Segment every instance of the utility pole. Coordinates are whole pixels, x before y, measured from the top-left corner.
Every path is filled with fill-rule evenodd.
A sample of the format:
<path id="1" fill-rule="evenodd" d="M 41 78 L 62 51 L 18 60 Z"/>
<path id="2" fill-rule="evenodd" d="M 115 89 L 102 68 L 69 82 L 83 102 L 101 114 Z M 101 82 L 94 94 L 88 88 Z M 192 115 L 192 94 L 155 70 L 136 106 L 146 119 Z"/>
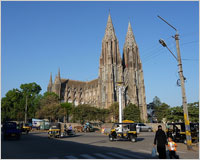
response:
<path id="1" fill-rule="evenodd" d="M 188 113 L 187 102 L 185 90 L 184 78 L 183 73 L 181 58 L 180 52 L 179 41 L 179 36 L 177 33 L 174 38 L 175 38 L 177 51 L 178 61 L 179 70 L 179 74 L 181 82 L 182 94 L 182 99 L 184 114 L 185 127 L 186 131 L 186 135 L 187 145 L 188 149 L 191 149 L 192 148 L 191 143 L 191 138 L 190 125 Z"/>
<path id="2" fill-rule="evenodd" d="M 175 27 L 174 27 L 161 17 L 159 15 L 158 17 L 166 23 L 176 31 L 176 33 L 174 37 L 172 38 L 175 38 L 176 44 L 177 54 L 178 58 L 176 58 L 176 57 L 167 46 L 165 42 L 163 40 L 159 40 L 160 43 L 169 50 L 178 62 L 179 72 L 179 76 L 181 81 L 182 97 L 182 102 L 184 114 L 185 130 L 186 137 L 187 143 L 187 148 L 188 150 L 192 149 L 191 142 L 192 142 L 191 140 L 191 136 L 190 125 L 188 113 L 187 102 L 185 88 L 183 72 L 181 59 L 179 43 L 179 36 L 177 31 Z"/>

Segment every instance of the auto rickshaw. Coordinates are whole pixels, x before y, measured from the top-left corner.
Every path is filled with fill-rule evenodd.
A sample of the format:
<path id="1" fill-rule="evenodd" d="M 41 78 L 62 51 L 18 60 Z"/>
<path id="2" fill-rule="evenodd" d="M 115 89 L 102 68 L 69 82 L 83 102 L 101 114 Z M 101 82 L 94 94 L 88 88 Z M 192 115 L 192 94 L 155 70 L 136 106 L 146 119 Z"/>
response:
<path id="1" fill-rule="evenodd" d="M 32 128 L 31 127 L 28 123 L 23 123 L 21 126 L 21 132 L 26 134 L 30 133 L 28 132 L 31 131 Z"/>
<path id="2" fill-rule="evenodd" d="M 132 121 L 126 120 L 121 123 L 114 123 L 112 127 L 109 135 L 109 139 L 110 141 L 119 140 L 130 140 L 132 142 L 136 142 L 137 135 L 136 128 L 136 123 L 135 123 Z"/>
<path id="3" fill-rule="evenodd" d="M 186 143 L 186 139 L 185 124 L 183 123 L 167 123 L 167 127 L 166 131 L 167 137 L 172 137 L 173 140 L 177 142 L 181 142 Z M 197 123 L 190 123 L 190 127 L 191 133 L 192 142 L 198 141 L 199 131 L 199 124 Z"/>
<path id="4" fill-rule="evenodd" d="M 76 132 L 75 131 L 71 129 L 67 129 L 67 126 L 60 123 L 51 123 L 50 126 L 50 130 L 49 128 L 48 135 L 49 135 L 48 138 L 60 138 L 66 136 L 66 135 L 71 136 L 75 136 L 76 134 Z"/>
<path id="5" fill-rule="evenodd" d="M 49 138 L 61 138 L 61 123 L 52 123 L 51 122 L 50 127 L 48 132 Z"/>

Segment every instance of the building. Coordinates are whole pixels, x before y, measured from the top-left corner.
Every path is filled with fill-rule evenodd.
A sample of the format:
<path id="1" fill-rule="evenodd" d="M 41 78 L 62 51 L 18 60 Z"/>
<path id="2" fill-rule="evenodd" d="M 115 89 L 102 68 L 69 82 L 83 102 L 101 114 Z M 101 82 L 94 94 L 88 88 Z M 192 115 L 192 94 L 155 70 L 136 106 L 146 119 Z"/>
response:
<path id="1" fill-rule="evenodd" d="M 52 77 L 51 74 L 47 90 L 49 92 L 55 92 L 60 98 L 62 102 L 68 102 L 76 104 L 74 105 L 85 104 L 89 104 L 102 108 L 107 108 L 119 99 L 118 95 L 117 82 L 123 82 L 124 87 L 123 98 L 122 102 L 124 107 L 130 103 L 135 104 L 140 107 L 141 116 L 142 120 L 147 121 L 147 112 L 145 90 L 143 74 L 142 65 L 139 54 L 139 50 L 134 37 L 130 22 L 128 25 L 128 29 L 123 49 L 123 58 L 121 58 L 118 40 L 116 36 L 110 14 L 109 14 L 106 28 L 104 36 L 102 42 L 102 46 L 99 64 L 99 74 L 98 78 L 87 82 L 61 78 L 60 75 L 60 69 L 53 84 Z"/>

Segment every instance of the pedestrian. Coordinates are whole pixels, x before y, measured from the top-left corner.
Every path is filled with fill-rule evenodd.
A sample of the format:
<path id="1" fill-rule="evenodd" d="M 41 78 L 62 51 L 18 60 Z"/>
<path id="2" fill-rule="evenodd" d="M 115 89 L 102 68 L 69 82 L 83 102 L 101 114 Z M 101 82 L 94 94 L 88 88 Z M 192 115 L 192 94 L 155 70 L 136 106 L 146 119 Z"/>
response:
<path id="1" fill-rule="evenodd" d="M 166 152 L 167 138 L 165 133 L 162 129 L 162 126 L 160 125 L 159 124 L 158 129 L 156 132 L 154 140 L 154 147 L 157 143 L 157 151 L 159 155 L 159 159 L 166 159 Z"/>
<path id="2" fill-rule="evenodd" d="M 69 128 L 68 130 L 72 131 L 72 127 L 70 123 Z"/>
<path id="3" fill-rule="evenodd" d="M 171 137 L 168 138 L 168 143 L 169 155 L 170 159 L 178 159 L 178 156 L 176 154 L 176 150 L 177 144 L 173 141 Z"/>

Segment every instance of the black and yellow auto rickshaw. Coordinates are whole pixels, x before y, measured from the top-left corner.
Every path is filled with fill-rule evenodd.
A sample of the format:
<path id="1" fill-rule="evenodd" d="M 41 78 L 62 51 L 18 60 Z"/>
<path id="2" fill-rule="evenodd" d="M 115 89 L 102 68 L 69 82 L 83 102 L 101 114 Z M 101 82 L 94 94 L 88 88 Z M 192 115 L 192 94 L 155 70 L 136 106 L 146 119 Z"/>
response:
<path id="1" fill-rule="evenodd" d="M 28 123 L 25 123 L 21 124 L 21 132 L 27 134 L 31 131 L 32 128 L 31 127 Z"/>
<path id="2" fill-rule="evenodd" d="M 183 123 L 167 123 L 167 127 L 166 131 L 167 137 L 172 137 L 174 141 L 178 142 L 182 142 L 186 143 L 186 139 L 185 124 Z M 197 123 L 190 123 L 190 127 L 191 133 L 192 142 L 198 141 L 199 131 L 199 124 Z"/>
<path id="3" fill-rule="evenodd" d="M 121 123 L 114 123 L 112 127 L 109 135 L 109 139 L 110 141 L 119 140 L 130 140 L 132 142 L 136 142 L 137 135 L 136 128 L 136 123 L 135 123 L 132 121 L 126 120 Z"/>
<path id="4" fill-rule="evenodd" d="M 51 123 L 50 126 L 48 133 L 49 136 L 47 137 L 52 138 L 60 138 L 61 136 L 61 123 Z"/>

